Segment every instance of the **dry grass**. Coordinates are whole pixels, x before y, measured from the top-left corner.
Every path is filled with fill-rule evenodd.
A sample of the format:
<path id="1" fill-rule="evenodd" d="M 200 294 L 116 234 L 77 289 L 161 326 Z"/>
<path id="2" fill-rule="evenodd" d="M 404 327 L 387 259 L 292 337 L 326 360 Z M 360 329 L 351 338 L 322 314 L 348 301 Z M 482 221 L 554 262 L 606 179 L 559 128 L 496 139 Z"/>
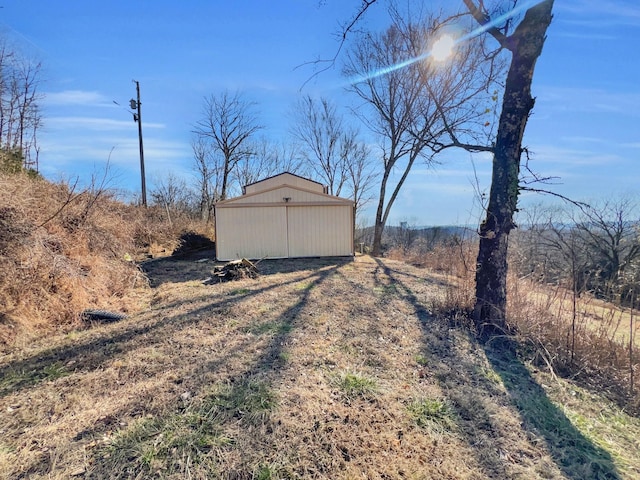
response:
<path id="1" fill-rule="evenodd" d="M 95 308 L 132 313 L 144 308 L 148 291 L 146 280 L 132 260 L 141 252 L 157 251 L 159 244 L 170 250 L 184 225 L 167 224 L 162 212 L 152 209 L 146 210 L 118 202 L 113 193 L 94 186 L 84 189 L 65 183 L 55 184 L 21 175 L 0 175 L 0 351 L 27 344 L 35 337 L 80 327 L 80 314 L 84 309 Z"/>
<path id="2" fill-rule="evenodd" d="M 590 389 L 602 392 L 621 407 L 636 414 L 640 413 L 640 382 L 637 375 L 640 365 L 637 321 L 633 324 L 634 336 L 631 358 L 629 352 L 630 312 L 585 295 L 577 299 L 574 313 L 572 294 L 562 288 L 537 285 L 527 280 L 512 278 L 509 283 L 510 290 L 509 319 L 517 328 L 520 341 L 531 346 L 538 363 L 554 370 L 556 374 L 569 378 Z M 632 381 L 630 374 L 632 367 L 635 373 Z"/>
<path id="3" fill-rule="evenodd" d="M 146 265 L 154 295 L 148 309 L 121 322 L 54 336 L 11 353 L 0 360 L 0 477 L 39 479 L 97 478 L 236 479 L 314 478 L 319 479 L 534 479 L 637 478 L 640 473 L 639 448 L 640 422 L 588 391 L 529 366 L 500 345 L 480 346 L 461 328 L 431 316 L 432 305 L 452 288 L 444 274 L 436 275 L 397 261 L 357 257 L 355 261 L 330 259 L 262 262 L 260 278 L 203 286 L 214 264 L 186 258 L 158 260 Z"/>
<path id="4" fill-rule="evenodd" d="M 576 315 L 576 328 L 581 332 L 605 338 L 620 344 L 627 345 L 629 341 L 629 335 L 631 331 L 631 322 L 634 326 L 634 341 L 640 348 L 640 339 L 637 334 L 637 324 L 636 320 L 640 313 L 627 307 L 622 307 L 585 293 L 576 297 L 575 311 Z M 534 282 L 529 279 L 519 279 L 514 277 L 510 279 L 513 295 L 529 306 L 544 311 L 552 312 L 554 316 L 566 319 L 573 318 L 573 291 L 559 286 L 543 285 Z"/>
<path id="5" fill-rule="evenodd" d="M 631 311 L 585 294 L 577 298 L 574 310 L 572 293 L 563 287 L 538 284 L 528 278 L 519 278 L 514 274 L 510 274 L 507 284 L 508 292 L 508 321 L 516 332 L 515 339 L 529 350 L 527 355 L 541 365 L 564 377 L 573 379 L 590 388 L 603 392 L 622 408 L 636 413 L 640 412 L 640 382 L 638 372 L 640 368 L 639 333 L 637 318 L 632 322 Z M 433 308 L 442 318 L 474 329 L 468 318 L 473 309 L 475 290 L 475 257 L 477 253 L 477 245 L 474 241 L 449 245 L 441 245 L 428 254 L 413 251 L 407 252 L 406 261 L 439 273 L 449 286 L 441 297 L 435 299 Z M 403 251 L 392 251 L 391 255 L 398 259 L 402 258 Z M 633 332 L 633 348 L 630 356 L 630 333 Z M 634 373 L 632 383 L 631 374 L 632 368 Z"/>

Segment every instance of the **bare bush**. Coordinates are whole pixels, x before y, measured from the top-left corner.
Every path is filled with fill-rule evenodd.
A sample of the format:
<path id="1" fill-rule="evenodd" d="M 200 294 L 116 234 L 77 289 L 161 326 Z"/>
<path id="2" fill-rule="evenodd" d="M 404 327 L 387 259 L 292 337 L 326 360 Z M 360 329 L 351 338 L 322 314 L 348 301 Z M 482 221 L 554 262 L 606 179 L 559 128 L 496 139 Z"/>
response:
<path id="1" fill-rule="evenodd" d="M 555 375 L 571 378 L 606 394 L 628 409 L 639 411 L 638 381 L 634 373 L 640 366 L 638 356 L 634 351 L 638 346 L 634 336 L 634 310 L 616 305 L 586 293 L 578 297 L 570 286 L 540 283 L 540 278 L 529 274 L 520 276 L 514 272 L 509 277 L 507 319 L 515 340 L 527 350 L 532 360 Z M 426 253 L 413 250 L 403 256 L 402 249 L 394 249 L 389 255 L 444 275 L 447 285 L 444 295 L 433 301 L 433 313 L 458 323 L 464 322 L 472 328 L 472 323 L 467 316 L 473 309 L 475 270 L 473 241 L 442 243 Z M 514 259 L 524 254 L 517 243 L 511 252 Z"/>
<path id="2" fill-rule="evenodd" d="M 54 330 L 74 328 L 81 325 L 80 313 L 86 308 L 98 308 L 130 313 L 141 307 L 131 292 L 146 285 L 146 279 L 133 260 L 150 250 L 163 248 L 169 252 L 176 246 L 181 228 L 193 227 L 187 222 L 168 222 L 161 209 L 143 209 L 120 202 L 113 192 L 94 186 L 79 191 L 76 182 L 51 183 L 22 174 L 14 175 L 0 175 L 0 323 L 0 345 L 10 344 L 18 338 L 27 339 Z"/>
<path id="3" fill-rule="evenodd" d="M 640 363 L 632 354 L 637 345 L 629 342 L 634 326 L 628 321 L 632 312 L 586 294 L 576 299 L 571 289 L 556 286 L 542 285 L 531 280 L 511 276 L 508 284 L 511 297 L 508 307 L 508 318 L 522 344 L 531 346 L 534 357 L 542 365 L 559 375 L 572 378 L 607 393 L 616 400 L 635 410 L 640 407 L 640 399 L 637 395 L 637 382 L 629 372 L 639 369 Z"/>

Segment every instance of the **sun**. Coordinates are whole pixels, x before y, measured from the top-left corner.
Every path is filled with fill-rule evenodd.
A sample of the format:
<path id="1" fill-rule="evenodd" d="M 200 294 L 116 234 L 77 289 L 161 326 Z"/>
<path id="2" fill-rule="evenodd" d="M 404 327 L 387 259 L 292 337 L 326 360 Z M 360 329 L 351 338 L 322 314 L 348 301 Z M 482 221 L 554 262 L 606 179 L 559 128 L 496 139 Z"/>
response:
<path id="1" fill-rule="evenodd" d="M 447 34 L 443 35 L 437 40 L 434 43 L 431 50 L 431 57 L 436 61 L 443 61 L 447 59 L 452 55 L 453 49 L 455 45 L 455 41 L 453 37 Z"/>

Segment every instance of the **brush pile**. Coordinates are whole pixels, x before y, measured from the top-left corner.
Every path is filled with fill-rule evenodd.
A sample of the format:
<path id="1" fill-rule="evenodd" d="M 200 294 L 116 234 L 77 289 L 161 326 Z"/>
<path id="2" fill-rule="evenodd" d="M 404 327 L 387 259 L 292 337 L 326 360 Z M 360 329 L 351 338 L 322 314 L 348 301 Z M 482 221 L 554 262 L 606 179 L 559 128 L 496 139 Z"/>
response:
<path id="1" fill-rule="evenodd" d="M 257 265 L 244 258 L 243 259 L 235 260 L 229 262 L 222 266 L 214 267 L 213 276 L 207 279 L 202 283 L 207 284 L 212 284 L 226 281 L 237 280 L 245 278 L 257 278 L 259 274 Z"/>

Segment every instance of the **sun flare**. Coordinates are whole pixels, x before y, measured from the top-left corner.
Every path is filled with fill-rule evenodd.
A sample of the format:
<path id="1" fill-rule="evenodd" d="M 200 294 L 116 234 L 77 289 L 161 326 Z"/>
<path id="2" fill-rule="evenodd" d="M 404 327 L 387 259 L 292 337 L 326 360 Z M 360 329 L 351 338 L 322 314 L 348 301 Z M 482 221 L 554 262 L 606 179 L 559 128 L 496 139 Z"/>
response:
<path id="1" fill-rule="evenodd" d="M 431 51 L 431 56 L 434 60 L 439 61 L 443 61 L 449 58 L 452 54 L 455 41 L 453 37 L 447 34 L 445 34 L 438 39 L 433 45 Z"/>

